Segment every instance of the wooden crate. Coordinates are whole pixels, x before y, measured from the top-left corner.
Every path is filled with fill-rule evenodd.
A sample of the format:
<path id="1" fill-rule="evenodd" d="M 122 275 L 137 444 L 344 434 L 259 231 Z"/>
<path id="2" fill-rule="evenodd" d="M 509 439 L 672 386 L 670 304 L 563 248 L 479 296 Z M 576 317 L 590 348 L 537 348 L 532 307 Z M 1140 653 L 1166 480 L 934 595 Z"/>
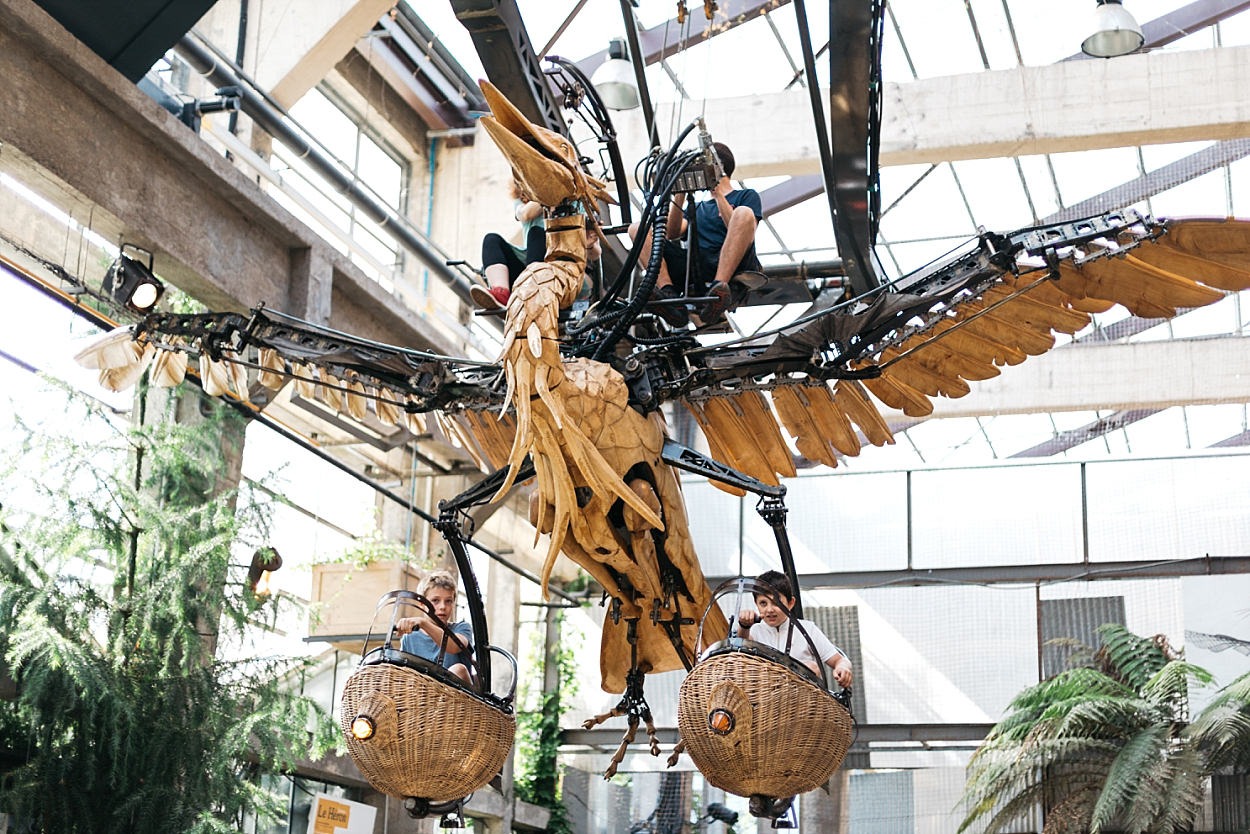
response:
<path id="1" fill-rule="evenodd" d="M 312 600 L 314 607 L 310 618 L 309 639 L 325 640 L 344 650 L 359 652 L 365 635 L 370 627 L 378 601 L 387 592 L 398 589 L 417 591 L 423 575 L 416 567 L 407 563 L 389 561 L 372 563 L 364 567 L 338 563 L 314 565 L 312 577 Z M 389 622 L 390 610 L 389 606 L 379 617 L 373 628 L 378 632 L 384 631 Z M 384 635 L 374 634 L 379 640 Z"/>

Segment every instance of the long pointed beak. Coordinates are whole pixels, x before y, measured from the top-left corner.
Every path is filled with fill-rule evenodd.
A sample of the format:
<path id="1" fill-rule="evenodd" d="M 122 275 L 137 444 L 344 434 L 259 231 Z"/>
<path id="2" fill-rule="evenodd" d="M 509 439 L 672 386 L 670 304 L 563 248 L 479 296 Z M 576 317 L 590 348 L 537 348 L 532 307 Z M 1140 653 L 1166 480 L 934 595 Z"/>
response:
<path id="1" fill-rule="evenodd" d="M 490 116 L 484 116 L 479 120 L 511 166 L 515 177 L 526 195 L 546 206 L 557 206 L 575 192 L 574 176 L 565 165 L 558 161 L 550 159 L 498 120 Z"/>

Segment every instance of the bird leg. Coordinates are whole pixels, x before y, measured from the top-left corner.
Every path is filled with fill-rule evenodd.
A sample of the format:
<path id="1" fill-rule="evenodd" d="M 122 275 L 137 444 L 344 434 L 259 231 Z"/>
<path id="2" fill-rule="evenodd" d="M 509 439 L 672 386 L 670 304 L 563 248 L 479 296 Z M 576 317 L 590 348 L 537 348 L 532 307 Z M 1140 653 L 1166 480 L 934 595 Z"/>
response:
<path id="1" fill-rule="evenodd" d="M 657 733 L 651 712 L 648 705 L 644 702 L 641 711 L 641 717 L 646 729 L 648 737 L 650 754 L 654 757 L 659 757 L 660 749 Z"/>
<path id="2" fill-rule="evenodd" d="M 640 723 L 645 724 L 649 742 L 649 750 L 652 756 L 659 756 L 659 746 L 657 733 L 650 708 L 643 691 L 645 672 L 638 667 L 636 654 L 632 654 L 630 668 L 627 674 L 625 691 L 618 703 L 609 711 L 585 720 L 582 725 L 584 729 L 590 729 L 614 717 L 627 716 L 628 727 L 604 774 L 604 779 L 610 779 L 615 773 L 628 747 L 633 741 Z M 636 647 L 638 619 L 630 619 L 628 623 L 628 638 L 632 648 Z"/>
<path id="3" fill-rule="evenodd" d="M 666 767 L 671 767 L 675 766 L 679 759 L 681 754 L 685 751 L 686 743 L 684 739 L 680 739 L 674 747 L 666 761 Z"/>
<path id="4" fill-rule="evenodd" d="M 639 717 L 635 714 L 630 714 L 629 719 L 628 728 L 610 762 L 604 773 L 604 780 L 612 778 L 617 771 L 617 767 L 623 759 L 628 746 L 633 742 L 639 722 Z"/>

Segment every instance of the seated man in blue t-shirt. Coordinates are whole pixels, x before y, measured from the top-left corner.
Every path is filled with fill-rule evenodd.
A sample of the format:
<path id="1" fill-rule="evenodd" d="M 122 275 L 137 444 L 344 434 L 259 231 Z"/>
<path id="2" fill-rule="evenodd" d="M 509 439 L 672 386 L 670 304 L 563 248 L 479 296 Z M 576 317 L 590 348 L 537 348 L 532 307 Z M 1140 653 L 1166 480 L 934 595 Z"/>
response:
<path id="1" fill-rule="evenodd" d="M 746 286 L 733 287 L 730 282 L 742 272 L 758 272 L 762 269 L 754 248 L 755 231 L 762 214 L 762 200 L 754 188 L 734 189 L 730 177 L 735 169 L 735 159 L 730 149 L 720 141 L 712 144 L 720 160 L 724 175 L 711 191 L 711 198 L 696 204 L 694 214 L 696 256 L 690 270 L 692 284 L 684 286 L 689 254 L 682 244 L 691 217 L 682 209 L 684 194 L 675 194 L 666 219 L 663 259 L 652 297 L 661 300 L 706 295 L 715 298 L 699 313 L 705 324 L 717 322 L 733 305 Z M 680 305 L 663 305 L 656 310 L 671 326 L 682 327 L 688 322 L 686 308 Z M 650 239 L 649 235 L 638 260 L 645 270 L 650 253 Z M 630 230 L 631 237 L 637 233 L 636 223 Z"/>
<path id="2" fill-rule="evenodd" d="M 465 682 L 470 682 L 470 659 L 472 647 L 472 628 L 464 621 L 450 622 L 456 611 L 456 583 L 448 571 L 433 571 L 425 579 L 419 592 L 430 602 L 437 617 L 449 626 L 447 633 L 423 611 L 411 616 L 397 619 L 394 630 L 402 636 L 400 650 L 434 662 L 445 642 L 445 652 L 442 665 Z"/>

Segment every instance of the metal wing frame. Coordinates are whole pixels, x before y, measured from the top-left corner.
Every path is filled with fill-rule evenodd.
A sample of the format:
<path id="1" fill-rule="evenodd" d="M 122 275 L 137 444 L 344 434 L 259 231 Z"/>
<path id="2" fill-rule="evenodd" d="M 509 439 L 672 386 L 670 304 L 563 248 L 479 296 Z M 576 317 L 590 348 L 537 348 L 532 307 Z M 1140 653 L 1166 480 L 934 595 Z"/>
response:
<path id="1" fill-rule="evenodd" d="M 696 331 L 671 330 L 656 315 L 637 315 L 623 336 L 614 309 L 626 310 L 634 300 L 613 300 L 606 309 L 563 312 L 559 351 L 568 360 L 598 354 L 625 379 L 631 406 L 645 415 L 674 402 L 691 409 L 707 437 L 713 457 L 769 483 L 790 473 L 779 431 L 784 427 L 803 450 L 808 435 L 822 435 L 814 460 L 834 467 L 840 457 L 857 454 L 864 440 L 879 445 L 893 441 L 875 400 L 917 418 L 931 413 L 933 397 L 968 394 L 969 384 L 1056 346 L 1055 332 L 1074 334 L 1095 314 L 1121 302 L 1137 315 L 1169 316 L 1250 286 L 1250 265 L 1238 251 L 1250 241 L 1244 220 L 1161 220 L 1128 210 L 1001 234 L 984 231 L 963 253 L 845 301 L 827 291 L 786 326 L 713 345 L 701 344 Z M 135 337 L 155 347 L 254 369 L 277 384 L 287 381 L 352 398 L 372 399 L 378 412 L 460 414 L 472 435 L 494 434 L 491 445 L 501 453 L 510 441 L 510 414 L 501 364 L 433 354 L 366 340 L 259 307 L 248 313 L 150 314 L 134 327 Z M 733 452 L 743 433 L 773 437 L 753 464 Z M 828 398 L 839 399 L 846 419 L 828 414 Z M 497 454 L 486 457 L 497 466 L 503 458 Z M 1192 269 L 1204 283 L 1182 274 Z"/>

